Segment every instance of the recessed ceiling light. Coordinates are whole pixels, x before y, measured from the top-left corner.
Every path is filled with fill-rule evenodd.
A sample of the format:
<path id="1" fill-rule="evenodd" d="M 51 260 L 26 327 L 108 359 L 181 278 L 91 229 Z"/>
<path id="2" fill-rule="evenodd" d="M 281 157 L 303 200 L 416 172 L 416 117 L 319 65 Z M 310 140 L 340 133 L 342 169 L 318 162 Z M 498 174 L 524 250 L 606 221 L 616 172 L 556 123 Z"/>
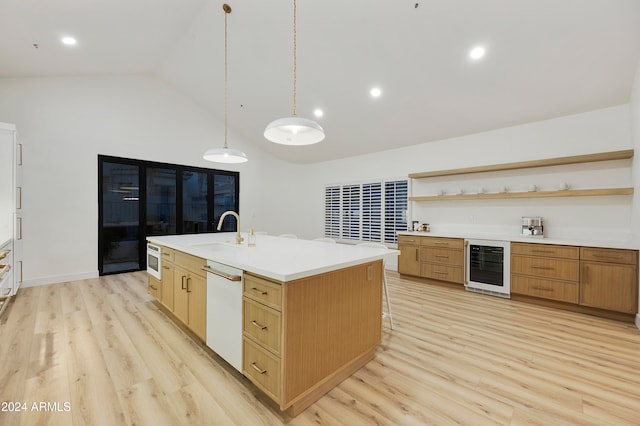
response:
<path id="1" fill-rule="evenodd" d="M 482 46 L 477 46 L 472 49 L 469 53 L 469 57 L 473 60 L 477 60 L 481 58 L 485 55 L 486 51 L 486 49 Z"/>
<path id="2" fill-rule="evenodd" d="M 322 110 L 318 108 L 314 110 L 314 115 L 317 117 L 322 117 L 324 115 L 323 110 Z"/>
<path id="3" fill-rule="evenodd" d="M 74 37 L 66 36 L 61 39 L 61 40 L 63 44 L 70 46 L 76 45 L 77 44 L 77 40 Z"/>
<path id="4" fill-rule="evenodd" d="M 381 96 L 381 89 L 377 87 L 375 87 L 370 90 L 370 94 L 371 96 L 376 98 Z"/>

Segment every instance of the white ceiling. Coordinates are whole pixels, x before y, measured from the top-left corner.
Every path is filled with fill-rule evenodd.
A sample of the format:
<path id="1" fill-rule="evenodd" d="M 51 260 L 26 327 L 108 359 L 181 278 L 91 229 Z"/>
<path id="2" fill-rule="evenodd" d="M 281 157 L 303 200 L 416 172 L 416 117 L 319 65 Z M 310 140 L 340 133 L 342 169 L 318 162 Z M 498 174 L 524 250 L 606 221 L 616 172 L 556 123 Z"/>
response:
<path id="1" fill-rule="evenodd" d="M 229 126 L 252 142 L 286 161 L 308 163 L 417 144 L 616 105 L 628 102 L 640 51 L 640 0 L 382 0 L 320 1 L 298 0 L 297 115 L 311 119 L 314 108 L 321 107 L 326 115 L 317 121 L 325 128 L 326 140 L 314 146 L 286 147 L 268 143 L 261 134 L 269 121 L 291 115 L 293 74 L 292 41 L 292 1 L 226 0 L 234 10 L 228 17 L 229 57 Z M 224 0 L 1 0 L 0 5 L 0 77 L 154 73 L 218 116 L 223 117 Z M 482 61 L 470 62 L 467 51 L 479 43 L 485 45 L 488 52 Z M 80 41 L 73 49 L 60 45 L 59 38 L 68 33 Z M 384 91 L 379 99 L 371 99 L 367 91 L 376 84 Z"/>

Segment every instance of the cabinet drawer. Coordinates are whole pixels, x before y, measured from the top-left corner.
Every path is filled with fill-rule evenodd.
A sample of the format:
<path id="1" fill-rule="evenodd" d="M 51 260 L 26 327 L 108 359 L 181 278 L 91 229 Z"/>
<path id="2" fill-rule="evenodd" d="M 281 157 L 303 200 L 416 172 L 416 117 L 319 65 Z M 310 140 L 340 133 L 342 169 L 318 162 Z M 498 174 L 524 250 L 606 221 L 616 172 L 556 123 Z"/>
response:
<path id="1" fill-rule="evenodd" d="M 567 282 L 512 275 L 510 284 L 512 293 L 521 294 L 571 303 L 578 303 L 579 287 L 577 282 Z"/>
<path id="2" fill-rule="evenodd" d="M 399 235 L 398 238 L 398 245 L 417 245 L 419 244 L 422 237 L 413 236 L 409 235 Z"/>
<path id="3" fill-rule="evenodd" d="M 571 246 L 530 243 L 517 243 L 515 242 L 511 244 L 511 255 L 516 254 L 536 256 L 551 257 L 570 259 L 579 259 L 579 247 Z"/>
<path id="4" fill-rule="evenodd" d="M 175 260 L 175 251 L 174 249 L 163 246 L 162 247 L 162 259 L 163 261 L 174 262 Z"/>
<path id="5" fill-rule="evenodd" d="M 573 260 L 546 258 L 542 258 L 530 256 L 525 256 L 511 255 L 511 273 L 528 275 L 538 277 L 551 278 L 572 281 L 579 281 L 579 260 Z"/>
<path id="6" fill-rule="evenodd" d="M 254 384 L 272 398 L 275 402 L 279 403 L 281 394 L 280 367 L 280 362 L 279 358 L 270 353 L 246 337 L 243 340 L 243 374 L 249 378 Z"/>
<path id="7" fill-rule="evenodd" d="M 594 261 L 601 262 L 626 264 L 635 265 L 637 264 L 637 251 L 633 250 L 598 248 L 581 247 L 580 256 L 581 260 Z"/>
<path id="8" fill-rule="evenodd" d="M 148 275 L 148 293 L 158 300 L 161 298 L 161 288 L 162 284 L 161 281 L 150 275 Z"/>
<path id="9" fill-rule="evenodd" d="M 452 238 L 430 237 L 422 237 L 420 240 L 420 245 L 423 246 L 437 247 L 441 248 L 460 249 L 464 248 L 464 239 Z"/>
<path id="10" fill-rule="evenodd" d="M 463 283 L 463 268 L 459 267 L 448 266 L 439 264 L 429 263 L 425 262 L 421 264 L 421 276 L 427 278 L 453 282 L 458 283 Z"/>
<path id="11" fill-rule="evenodd" d="M 281 313 L 265 306 L 246 297 L 243 297 L 243 333 L 254 340 L 268 348 L 275 354 L 279 356 L 281 351 Z"/>
<path id="12" fill-rule="evenodd" d="M 184 253 L 179 251 L 175 251 L 174 258 L 175 256 L 175 263 L 188 271 L 200 276 L 206 277 L 206 272 L 202 268 L 208 263 L 204 259 Z"/>
<path id="13" fill-rule="evenodd" d="M 421 247 L 421 260 L 426 261 L 462 267 L 464 262 L 464 252 L 461 250 L 453 250 L 444 248 L 432 247 Z"/>
<path id="14" fill-rule="evenodd" d="M 245 273 L 243 280 L 243 295 L 280 311 L 282 304 L 282 286 L 278 283 L 273 282 L 256 276 Z"/>

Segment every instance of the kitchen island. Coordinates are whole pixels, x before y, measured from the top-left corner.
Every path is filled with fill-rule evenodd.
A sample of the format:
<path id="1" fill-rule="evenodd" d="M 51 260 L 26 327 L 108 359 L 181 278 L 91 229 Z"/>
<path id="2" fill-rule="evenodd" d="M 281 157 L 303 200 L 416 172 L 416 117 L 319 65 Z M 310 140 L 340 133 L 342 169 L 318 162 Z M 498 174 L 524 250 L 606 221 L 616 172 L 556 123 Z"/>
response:
<path id="1" fill-rule="evenodd" d="M 373 359 L 375 349 L 381 341 L 383 258 L 400 253 L 393 250 L 257 235 L 256 247 L 248 247 L 246 241 L 240 245 L 235 244 L 233 233 L 219 233 L 156 237 L 149 237 L 147 241 L 162 248 L 162 278 L 149 277 L 150 291 L 167 310 L 172 313 L 208 345 L 212 333 L 227 332 L 236 333 L 241 346 L 241 373 L 247 377 L 282 410 L 294 417 L 347 377 Z M 217 297 L 212 281 L 219 278 L 212 272 L 211 264 L 239 270 L 242 274 L 228 274 L 228 287 L 238 289 L 228 306 L 231 317 L 238 315 L 239 323 L 236 330 L 233 319 L 222 324 L 210 323 L 211 315 L 203 323 L 203 300 L 211 301 L 211 297 Z M 186 295 L 186 306 L 179 302 Z"/>

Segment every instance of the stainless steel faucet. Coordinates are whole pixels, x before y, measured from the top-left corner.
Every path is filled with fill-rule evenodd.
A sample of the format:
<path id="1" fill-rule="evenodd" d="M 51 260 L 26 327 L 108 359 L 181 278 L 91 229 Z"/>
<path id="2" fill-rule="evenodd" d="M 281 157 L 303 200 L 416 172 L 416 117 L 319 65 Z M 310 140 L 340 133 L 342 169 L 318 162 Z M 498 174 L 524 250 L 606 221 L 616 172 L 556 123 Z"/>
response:
<path id="1" fill-rule="evenodd" d="M 218 223 L 217 228 L 218 231 L 221 230 L 222 225 L 224 218 L 228 215 L 233 215 L 236 219 L 237 228 L 236 231 L 236 244 L 240 245 L 244 239 L 240 234 L 240 218 L 238 214 L 236 212 L 232 211 L 225 211 L 221 216 Z"/>

